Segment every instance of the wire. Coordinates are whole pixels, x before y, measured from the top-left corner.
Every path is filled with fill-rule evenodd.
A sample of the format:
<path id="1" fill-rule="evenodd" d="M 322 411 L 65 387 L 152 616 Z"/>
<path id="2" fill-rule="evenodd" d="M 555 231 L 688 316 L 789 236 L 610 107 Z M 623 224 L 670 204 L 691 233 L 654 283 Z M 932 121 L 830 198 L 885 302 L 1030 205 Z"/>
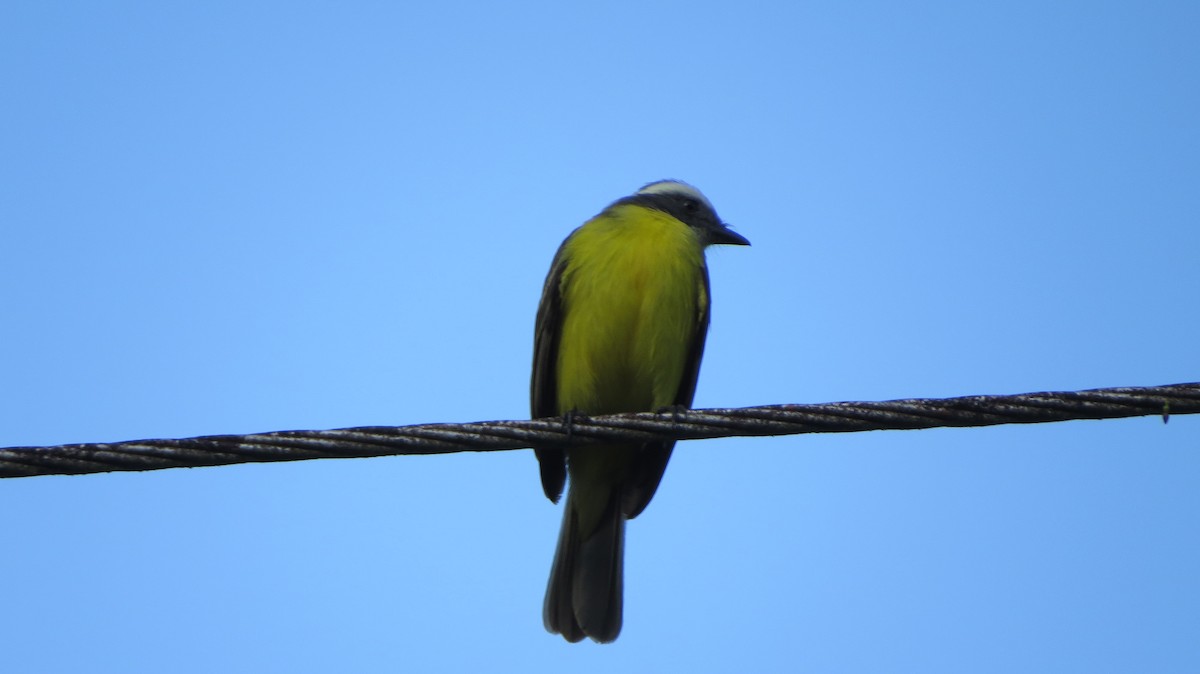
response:
<path id="1" fill-rule="evenodd" d="M 599 416 L 574 415 L 569 425 L 560 417 L 526 421 L 503 421 L 387 427 L 363 427 L 321 431 L 285 431 L 251 434 L 0 449 L 1 478 L 150 470 L 292 460 L 431 454 L 609 443 L 732 437 L 981 426 L 1161 415 L 1165 424 L 1170 415 L 1200 414 L 1200 382 L 1164 386 L 1109 388 L 1069 392 L 1053 392 L 948 398 L 686 410 Z"/>

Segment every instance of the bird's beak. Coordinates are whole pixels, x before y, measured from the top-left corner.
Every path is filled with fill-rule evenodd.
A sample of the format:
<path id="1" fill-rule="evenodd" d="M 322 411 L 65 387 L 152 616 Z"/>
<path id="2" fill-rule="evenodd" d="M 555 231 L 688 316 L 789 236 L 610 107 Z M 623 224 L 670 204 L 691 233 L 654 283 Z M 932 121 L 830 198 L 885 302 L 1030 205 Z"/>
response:
<path id="1" fill-rule="evenodd" d="M 741 245 L 750 246 L 749 240 L 730 229 L 725 225 L 713 230 L 710 234 L 711 238 L 710 245 Z"/>

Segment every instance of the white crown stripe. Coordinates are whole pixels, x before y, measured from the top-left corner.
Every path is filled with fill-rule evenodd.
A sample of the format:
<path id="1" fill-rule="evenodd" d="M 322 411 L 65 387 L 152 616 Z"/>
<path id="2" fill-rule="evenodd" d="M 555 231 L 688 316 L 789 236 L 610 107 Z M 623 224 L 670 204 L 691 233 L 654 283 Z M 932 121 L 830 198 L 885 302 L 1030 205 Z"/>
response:
<path id="1" fill-rule="evenodd" d="M 699 200 L 711 209 L 715 210 L 709 200 L 696 188 L 686 183 L 676 181 L 669 180 L 665 181 L 660 181 L 649 184 L 639 190 L 636 194 L 673 194 L 685 196 Z"/>

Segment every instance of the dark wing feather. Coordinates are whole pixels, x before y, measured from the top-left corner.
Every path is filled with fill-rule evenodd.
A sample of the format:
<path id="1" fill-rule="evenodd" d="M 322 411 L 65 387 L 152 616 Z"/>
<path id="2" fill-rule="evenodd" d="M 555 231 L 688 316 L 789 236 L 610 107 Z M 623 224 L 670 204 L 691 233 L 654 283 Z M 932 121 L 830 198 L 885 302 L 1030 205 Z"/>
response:
<path id="1" fill-rule="evenodd" d="M 560 414 L 557 408 L 556 371 L 563 316 L 561 295 L 559 286 L 566 263 L 564 252 L 566 240 L 557 252 L 544 285 L 535 323 L 534 352 L 531 383 L 531 418 L 555 416 Z M 565 452 L 561 449 L 534 448 L 535 454 L 539 462 L 541 480 L 545 495 L 556 504 L 564 489 L 566 478 L 566 463 Z"/>
<path id="2" fill-rule="evenodd" d="M 679 390 L 675 400 L 675 405 L 686 408 L 690 408 L 694 397 L 710 319 L 711 294 L 707 266 L 702 266 L 701 272 L 702 280 L 703 303 L 693 334 Z"/>
<path id="3" fill-rule="evenodd" d="M 628 519 L 636 517 L 652 500 L 668 464 L 675 442 L 645 443 L 633 469 L 623 497 L 622 509 Z M 707 266 L 701 266 L 702 294 L 699 313 L 692 335 L 679 388 L 674 403 L 677 407 L 690 408 L 696 388 L 710 317 L 711 296 Z"/>

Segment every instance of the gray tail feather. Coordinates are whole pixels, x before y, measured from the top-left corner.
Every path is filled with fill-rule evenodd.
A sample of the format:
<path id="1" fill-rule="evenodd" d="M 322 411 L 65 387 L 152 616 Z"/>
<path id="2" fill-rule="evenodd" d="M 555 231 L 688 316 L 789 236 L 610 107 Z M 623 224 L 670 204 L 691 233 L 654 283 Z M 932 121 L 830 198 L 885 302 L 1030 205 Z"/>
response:
<path id="1" fill-rule="evenodd" d="M 586 635 L 601 644 L 617 639 L 622 625 L 624 535 L 625 519 L 619 508 L 620 496 L 614 493 L 598 526 L 585 539 L 580 535 L 577 517 L 569 493 L 544 603 L 543 618 L 547 631 L 561 634 L 568 642 L 578 642 Z"/>

